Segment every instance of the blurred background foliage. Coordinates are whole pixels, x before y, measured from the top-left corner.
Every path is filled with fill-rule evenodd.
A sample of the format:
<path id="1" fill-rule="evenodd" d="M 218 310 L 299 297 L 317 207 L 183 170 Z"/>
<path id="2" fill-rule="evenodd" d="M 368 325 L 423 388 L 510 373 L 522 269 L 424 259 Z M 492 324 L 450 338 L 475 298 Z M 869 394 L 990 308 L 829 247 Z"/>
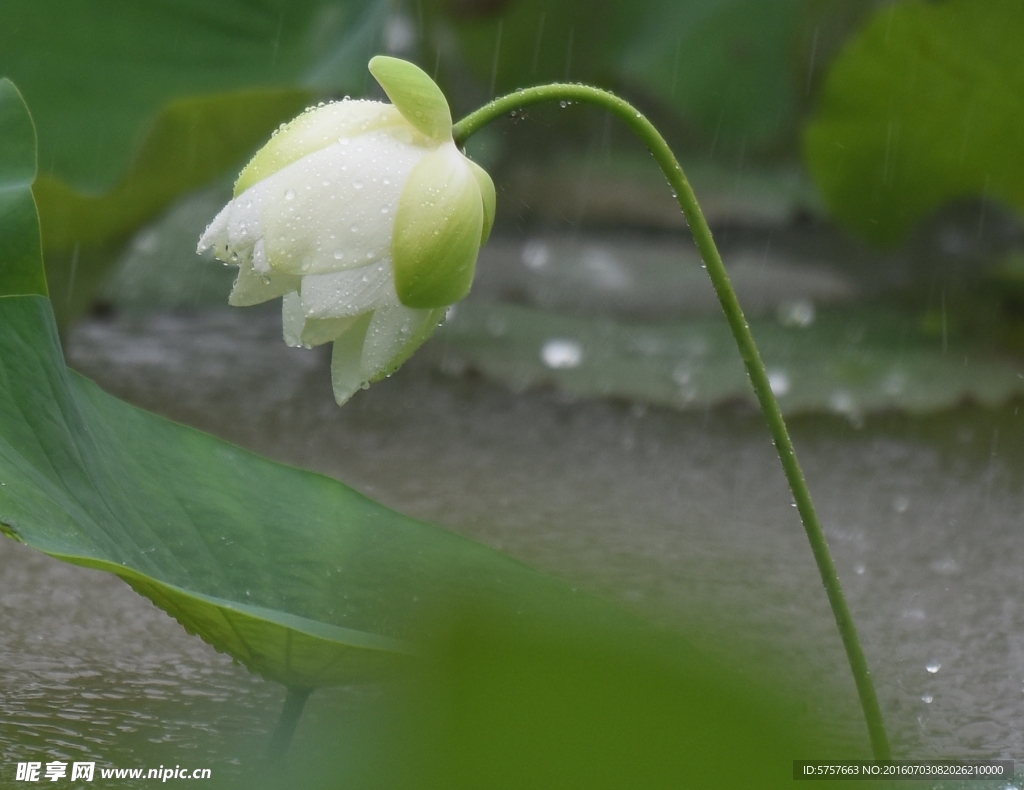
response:
<path id="1" fill-rule="evenodd" d="M 770 219 L 821 214 L 821 204 L 801 165 L 805 161 L 827 207 L 841 224 L 873 242 L 894 244 L 950 198 L 981 197 L 1022 209 L 1019 89 L 1023 77 L 1015 49 L 1024 27 L 1020 5 L 1009 0 L 990 3 L 857 0 L 651 0 L 627 4 L 606 0 L 584 5 L 563 0 L 233 0 L 214 5 L 186 0 L 147 3 L 40 0 L 9 0 L 0 27 L 0 72 L 18 84 L 35 116 L 40 144 L 40 174 L 35 188 L 55 303 L 65 323 L 86 309 L 130 234 L 183 194 L 234 171 L 276 126 L 313 101 L 375 91 L 364 70 L 368 56 L 383 50 L 416 60 L 439 79 L 458 116 L 499 93 L 541 82 L 564 80 L 596 83 L 620 92 L 652 116 L 715 202 L 717 187 L 747 171 L 763 175 L 769 195 L 739 196 L 740 213 L 754 204 Z M 553 110 L 540 108 L 513 135 L 496 127 L 472 142 L 471 153 L 504 177 L 505 221 L 544 218 L 592 219 L 598 223 L 680 227 L 659 178 L 624 132 L 586 109 L 558 115 L 558 134 L 552 134 Z M 572 214 L 581 168 L 599 193 L 627 191 Z M 724 218 L 737 212 L 736 189 Z"/>

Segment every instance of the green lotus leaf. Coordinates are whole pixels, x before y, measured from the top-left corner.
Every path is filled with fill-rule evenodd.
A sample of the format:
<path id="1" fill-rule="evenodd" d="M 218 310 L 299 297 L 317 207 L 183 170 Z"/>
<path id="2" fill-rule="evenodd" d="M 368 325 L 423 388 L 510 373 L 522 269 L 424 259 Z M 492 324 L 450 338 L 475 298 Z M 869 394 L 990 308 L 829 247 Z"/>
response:
<path id="1" fill-rule="evenodd" d="M 700 409 L 741 400 L 757 406 L 728 326 L 718 318 L 698 317 L 650 323 L 562 315 L 513 305 L 461 303 L 438 334 L 438 343 L 423 350 L 447 369 L 465 367 L 517 389 L 554 387 L 573 396 L 615 398 L 679 409 Z M 911 316 L 886 307 L 860 305 L 819 309 L 811 326 L 781 322 L 774 317 L 753 318 L 750 322 L 782 410 L 785 414 L 832 413 L 856 420 L 870 414 L 897 409 L 921 415 L 968 401 L 996 406 L 1024 392 L 1019 367 L 995 354 L 985 343 L 950 337 L 946 342 L 931 316 Z"/>
<path id="2" fill-rule="evenodd" d="M 804 145 L 805 158 L 835 216 L 864 237 L 880 244 L 894 244 L 927 214 L 951 199 L 976 197 L 999 200 L 1024 213 L 1024 110 L 1019 99 L 1024 92 L 1024 60 L 1020 56 L 1020 43 L 1024 36 L 1024 7 L 1012 0 L 979 3 L 963 0 L 931 4 L 914 0 L 879 10 L 834 63 L 826 81 L 817 111 L 806 130 Z"/>
<path id="3" fill-rule="evenodd" d="M 642 26 L 623 52 L 618 66 L 623 77 L 652 94 L 698 128 L 705 138 L 751 145 L 771 143 L 792 130 L 799 83 L 794 72 L 794 45 L 797 29 L 808 4 L 799 0 L 782 0 L 770 3 L 753 0 L 706 0 L 701 3 L 668 1 L 651 3 L 642 17 Z"/>

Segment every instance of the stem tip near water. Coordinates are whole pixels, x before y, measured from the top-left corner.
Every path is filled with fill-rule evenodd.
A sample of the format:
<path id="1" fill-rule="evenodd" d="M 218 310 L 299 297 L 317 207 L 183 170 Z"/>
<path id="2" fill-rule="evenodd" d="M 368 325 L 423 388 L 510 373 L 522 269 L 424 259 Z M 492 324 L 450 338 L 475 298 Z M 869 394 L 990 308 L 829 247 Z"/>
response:
<path id="1" fill-rule="evenodd" d="M 288 687 L 286 699 L 275 730 L 271 736 L 268 753 L 269 758 L 272 763 L 278 762 L 284 758 L 296 729 L 298 722 L 312 689 Z"/>

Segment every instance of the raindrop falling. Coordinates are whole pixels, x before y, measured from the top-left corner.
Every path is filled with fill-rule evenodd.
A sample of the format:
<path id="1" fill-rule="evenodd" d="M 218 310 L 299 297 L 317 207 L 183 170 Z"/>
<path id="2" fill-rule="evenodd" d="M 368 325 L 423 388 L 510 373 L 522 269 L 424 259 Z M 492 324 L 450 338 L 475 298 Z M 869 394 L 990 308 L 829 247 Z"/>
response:
<path id="1" fill-rule="evenodd" d="M 583 351 L 579 343 L 570 339 L 551 339 L 544 343 L 540 354 L 542 362 L 548 367 L 554 369 L 570 369 L 578 367 L 582 363 Z"/>

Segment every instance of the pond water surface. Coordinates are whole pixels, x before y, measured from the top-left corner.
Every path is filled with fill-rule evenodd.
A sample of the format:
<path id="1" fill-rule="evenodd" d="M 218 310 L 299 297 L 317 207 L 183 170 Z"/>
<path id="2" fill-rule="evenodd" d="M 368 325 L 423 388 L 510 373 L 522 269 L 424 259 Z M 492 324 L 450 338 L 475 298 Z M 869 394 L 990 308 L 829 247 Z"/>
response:
<path id="1" fill-rule="evenodd" d="M 451 528 L 616 601 L 652 620 L 685 630 L 699 643 L 732 651 L 740 660 L 807 694 L 840 732 L 861 739 L 857 703 L 842 648 L 804 535 L 760 416 L 743 402 L 681 411 L 616 400 L 570 397 L 548 387 L 517 392 L 462 368 L 446 367 L 443 335 L 398 373 L 337 408 L 331 396 L 327 349 L 289 350 L 280 340 L 280 313 L 271 307 L 115 314 L 80 322 L 67 340 L 70 364 L 120 397 L 283 461 L 329 474 L 399 511 Z M 900 757 L 1024 756 L 1024 418 L 1012 402 L 997 409 L 960 405 L 927 416 L 810 414 L 792 419 L 794 437 L 864 643 L 896 752 Z M 64 565 L 6 540 L 0 542 L 0 747 L 7 766 L 25 759 L 92 759 L 129 766 L 198 765 L 229 775 L 263 748 L 284 694 L 214 651 L 112 576 Z M 373 706 L 373 689 L 334 689 L 314 694 L 297 742 L 323 718 L 341 714 L 355 722 Z"/>

